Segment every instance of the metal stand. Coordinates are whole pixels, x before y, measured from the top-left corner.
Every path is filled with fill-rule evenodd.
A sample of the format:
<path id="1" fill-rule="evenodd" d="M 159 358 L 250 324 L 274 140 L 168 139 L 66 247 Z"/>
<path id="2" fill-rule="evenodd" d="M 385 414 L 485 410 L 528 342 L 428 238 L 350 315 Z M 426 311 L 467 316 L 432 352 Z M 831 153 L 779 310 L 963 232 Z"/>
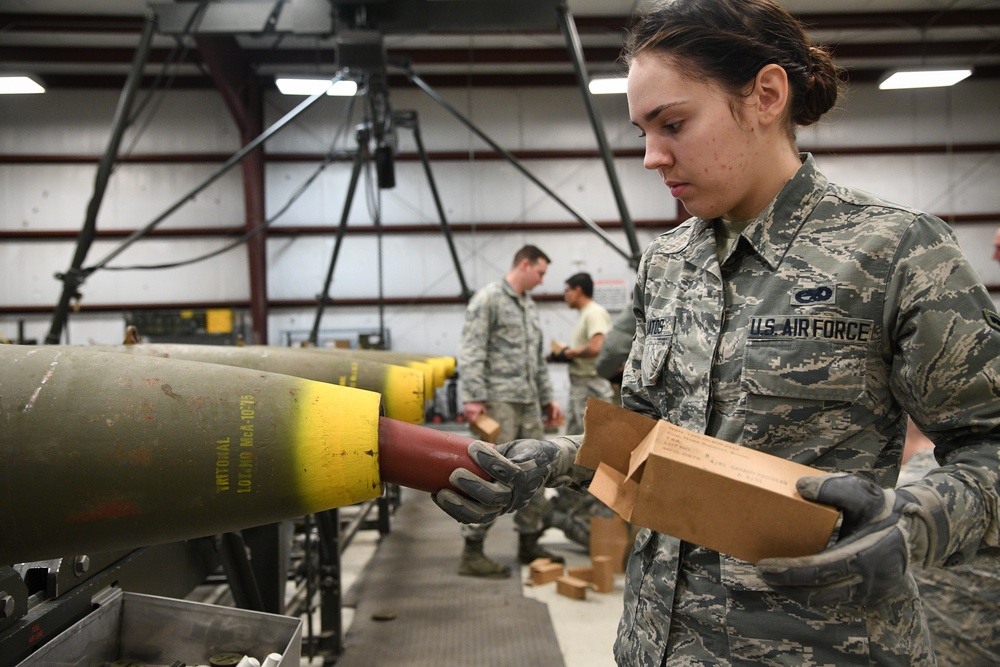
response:
<path id="1" fill-rule="evenodd" d="M 487 144 L 495 152 L 506 160 L 528 179 L 547 194 L 582 224 L 593 232 L 634 267 L 638 262 L 638 250 L 631 252 L 624 250 L 602 229 L 593 221 L 575 209 L 522 164 L 517 158 L 504 149 L 432 88 L 426 82 L 413 72 L 408 63 L 397 63 L 403 70 L 406 77 Z"/>
<path id="2" fill-rule="evenodd" d="M 369 148 L 372 132 L 371 128 L 366 125 L 358 128 L 356 136 L 358 146 L 342 212 L 336 235 L 330 263 L 326 275 L 322 292 L 317 295 L 317 311 L 308 341 L 315 347 L 318 343 L 318 333 L 326 305 L 332 302 L 330 290 L 337 261 L 343 241 L 349 215 L 363 166 L 375 158 Z M 450 226 L 445 213 L 432 171 L 429 158 L 421 137 L 417 112 L 410 110 L 391 113 L 393 126 L 411 130 L 413 135 L 438 214 L 442 231 L 446 239 L 460 285 L 463 300 L 468 301 L 473 294 L 467 284 L 456 249 Z M 380 302 L 383 297 L 380 291 Z"/>

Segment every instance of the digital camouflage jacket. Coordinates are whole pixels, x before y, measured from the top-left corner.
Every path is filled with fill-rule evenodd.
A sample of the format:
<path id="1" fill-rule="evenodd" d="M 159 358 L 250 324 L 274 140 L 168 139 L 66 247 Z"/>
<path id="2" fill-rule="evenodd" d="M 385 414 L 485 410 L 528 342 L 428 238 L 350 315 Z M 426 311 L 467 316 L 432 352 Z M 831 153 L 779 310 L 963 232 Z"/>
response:
<path id="1" fill-rule="evenodd" d="M 544 343 L 536 306 L 529 294 L 519 296 L 505 279 L 486 286 L 476 293 L 467 307 L 458 357 L 462 403 L 494 401 L 516 403 L 538 402 L 543 406 L 553 400 L 553 391 L 544 358 Z"/>
<path id="2" fill-rule="evenodd" d="M 637 332 L 623 378 L 623 406 L 640 413 L 826 471 L 843 471 L 864 475 L 891 489 L 898 473 L 908 414 L 937 445 L 935 455 L 943 465 L 913 485 L 932 486 L 949 507 L 947 564 L 962 562 L 983 545 L 998 545 L 998 453 L 1000 449 L 1000 319 L 987 292 L 942 220 L 827 181 L 807 154 L 801 169 L 743 234 L 720 266 L 711 220 L 694 218 L 655 239 L 645 252 L 638 270 L 634 298 Z M 912 576 L 901 594 L 874 608 L 805 608 L 771 590 L 756 575 L 753 565 L 714 553 L 719 586 L 699 588 L 699 564 L 681 563 L 694 549 L 669 536 L 641 530 L 627 571 L 624 609 L 614 653 L 619 664 L 649 667 L 678 664 L 751 665 L 934 665 L 934 659 Z M 704 646 L 681 646 L 687 657 L 665 656 L 676 612 L 693 609 L 712 621 Z M 679 570 L 684 572 L 684 586 L 677 588 Z"/>

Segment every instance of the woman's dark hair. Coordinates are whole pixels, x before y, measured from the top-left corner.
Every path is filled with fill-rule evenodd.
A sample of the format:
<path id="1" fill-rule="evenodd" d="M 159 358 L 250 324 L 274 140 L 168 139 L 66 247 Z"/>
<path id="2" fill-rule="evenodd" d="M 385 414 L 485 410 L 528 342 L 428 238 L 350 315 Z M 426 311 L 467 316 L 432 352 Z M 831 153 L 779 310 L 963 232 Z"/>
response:
<path id="1" fill-rule="evenodd" d="M 791 94 L 788 132 L 794 137 L 794 126 L 806 126 L 816 122 L 835 105 L 840 89 L 839 70 L 828 51 L 811 43 L 800 23 L 778 4 L 770 0 L 659 0 L 635 18 L 621 58 L 629 65 L 638 54 L 650 51 L 667 57 L 693 80 L 715 82 L 734 97 L 745 96 L 759 71 L 768 64 L 777 64 L 787 72 Z"/>

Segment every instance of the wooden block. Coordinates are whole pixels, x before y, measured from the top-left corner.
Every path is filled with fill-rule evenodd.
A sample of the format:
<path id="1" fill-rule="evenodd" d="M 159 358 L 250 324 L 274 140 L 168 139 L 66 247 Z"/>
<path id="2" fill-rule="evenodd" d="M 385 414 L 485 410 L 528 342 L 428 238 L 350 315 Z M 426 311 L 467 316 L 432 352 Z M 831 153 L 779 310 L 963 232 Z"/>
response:
<path id="1" fill-rule="evenodd" d="M 529 565 L 529 569 L 533 570 L 538 567 L 552 563 L 551 559 L 547 558 L 535 558 Z"/>
<path id="2" fill-rule="evenodd" d="M 595 591 L 603 593 L 611 592 L 614 587 L 614 571 L 611 558 L 607 556 L 597 556 L 592 559 L 592 579 L 589 580 L 594 584 Z"/>
<path id="3" fill-rule="evenodd" d="M 619 517 L 607 518 L 592 516 L 590 520 L 590 547 L 589 552 L 592 557 L 605 556 L 610 557 L 612 566 L 614 572 L 623 573 L 625 557 L 631 544 L 629 525 Z"/>
<path id="4" fill-rule="evenodd" d="M 551 582 L 556 580 L 564 574 L 564 568 L 562 564 L 558 563 L 547 563 L 531 570 L 531 580 L 533 585 L 540 585 Z"/>
<path id="5" fill-rule="evenodd" d="M 566 571 L 566 575 L 580 579 L 589 582 L 594 582 L 594 570 L 593 566 L 574 566 L 572 567 L 567 567 Z"/>
<path id="6" fill-rule="evenodd" d="M 487 442 L 494 443 L 500 431 L 500 424 L 495 420 L 485 414 L 481 414 L 475 421 L 470 424 L 470 430 L 480 439 Z"/>
<path id="7" fill-rule="evenodd" d="M 578 599 L 582 600 L 586 598 L 586 592 L 590 584 L 583 580 L 570 576 L 561 576 L 556 580 L 557 588 L 557 593 L 574 599 Z"/>

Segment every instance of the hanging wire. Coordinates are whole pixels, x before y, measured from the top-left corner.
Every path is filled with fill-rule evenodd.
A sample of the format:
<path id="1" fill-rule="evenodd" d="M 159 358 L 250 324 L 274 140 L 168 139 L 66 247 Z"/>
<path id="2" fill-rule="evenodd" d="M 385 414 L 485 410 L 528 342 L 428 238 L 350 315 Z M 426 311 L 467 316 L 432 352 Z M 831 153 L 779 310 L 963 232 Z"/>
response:
<path id="1" fill-rule="evenodd" d="M 180 34 L 174 36 L 174 44 L 158 71 L 148 92 L 137 104 L 133 113 L 126 121 L 126 126 L 130 126 L 142 116 L 147 105 L 154 103 L 141 126 L 137 130 L 128 147 L 120 154 L 125 157 L 129 156 L 156 116 L 167 94 L 172 88 L 182 64 L 190 51 L 190 46 L 185 43 L 185 38 L 190 37 L 192 28 L 197 20 L 202 16 L 209 0 L 200 0 L 199 4 L 188 20 Z M 210 76 L 202 64 L 198 61 L 197 66 L 205 77 Z M 118 162 L 111 169 L 117 168 Z"/>
<path id="2" fill-rule="evenodd" d="M 336 148 L 343 134 L 353 112 L 354 98 L 351 98 L 346 106 L 344 115 L 328 151 L 319 165 L 293 192 L 279 210 L 263 222 L 248 231 L 237 239 L 223 247 L 196 257 L 169 263 L 123 266 L 103 266 L 98 268 L 111 271 L 144 270 L 157 270 L 182 267 L 210 259 L 223 254 L 246 243 L 269 227 L 285 214 L 298 199 L 309 189 L 328 166 L 335 160 L 342 160 L 350 157 L 350 153 Z"/>

